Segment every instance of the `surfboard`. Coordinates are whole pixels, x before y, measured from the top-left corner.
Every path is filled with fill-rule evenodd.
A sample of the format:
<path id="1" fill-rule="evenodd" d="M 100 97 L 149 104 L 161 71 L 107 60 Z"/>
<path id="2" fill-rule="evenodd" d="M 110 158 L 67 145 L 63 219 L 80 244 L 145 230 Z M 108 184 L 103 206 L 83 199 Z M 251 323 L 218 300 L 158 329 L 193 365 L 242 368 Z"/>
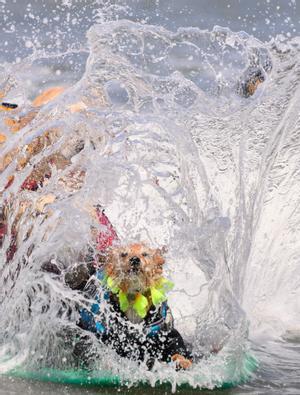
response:
<path id="1" fill-rule="evenodd" d="M 63 370 L 48 368 L 42 368 L 36 371 L 30 370 L 20 367 L 18 367 L 9 372 L 7 375 L 24 379 L 36 380 L 46 382 L 51 382 L 63 384 L 68 384 L 84 386 L 115 387 L 122 386 L 126 386 L 126 381 L 122 380 L 116 375 L 114 375 L 108 371 L 93 371 L 81 369 L 67 370 Z M 247 354 L 244 361 L 242 372 L 238 377 L 236 374 L 236 365 L 233 363 L 224 367 L 223 382 L 221 378 L 214 383 L 209 383 L 211 390 L 211 384 L 213 384 L 218 388 L 230 388 L 239 385 L 248 381 L 253 373 L 258 367 L 258 360 L 250 354 Z M 206 388 L 207 378 L 203 378 L 203 387 L 200 378 L 201 372 L 197 376 L 197 387 Z M 183 383 L 179 383 L 177 387 L 191 387 L 187 378 L 187 381 Z M 158 381 L 156 386 L 164 386 L 172 383 L 167 380 L 163 382 Z M 134 385 L 143 386 L 148 384 L 147 381 L 139 381 Z"/>
<path id="2" fill-rule="evenodd" d="M 26 379 L 65 384 L 81 385 L 88 386 L 99 386 L 112 387 L 121 385 L 119 377 L 111 374 L 111 373 L 103 371 L 90 371 L 82 369 L 67 370 L 63 370 L 48 368 L 43 368 L 35 371 L 18 368 L 8 372 L 10 376 Z"/>

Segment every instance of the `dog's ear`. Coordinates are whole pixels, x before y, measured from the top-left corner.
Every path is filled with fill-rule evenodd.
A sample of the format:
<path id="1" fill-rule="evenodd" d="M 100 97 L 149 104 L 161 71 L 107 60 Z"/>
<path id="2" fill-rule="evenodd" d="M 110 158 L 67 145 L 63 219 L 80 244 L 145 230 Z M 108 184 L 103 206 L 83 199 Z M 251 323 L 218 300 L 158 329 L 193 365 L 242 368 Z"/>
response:
<path id="1" fill-rule="evenodd" d="M 97 266 L 103 266 L 103 267 L 108 263 L 109 259 L 109 255 L 108 251 L 104 251 L 106 252 L 97 252 L 96 255 L 96 262 Z"/>
<path id="2" fill-rule="evenodd" d="M 156 249 L 154 255 L 153 260 L 154 258 L 154 262 L 158 265 L 163 265 L 165 262 L 165 260 L 163 256 L 164 254 L 164 250 L 162 249 Z"/>
<path id="3" fill-rule="evenodd" d="M 103 268 L 107 275 L 111 276 L 113 274 L 114 268 L 114 259 L 113 250 L 110 246 L 104 253 L 98 255 L 99 257 L 99 262 L 100 264 Z"/>

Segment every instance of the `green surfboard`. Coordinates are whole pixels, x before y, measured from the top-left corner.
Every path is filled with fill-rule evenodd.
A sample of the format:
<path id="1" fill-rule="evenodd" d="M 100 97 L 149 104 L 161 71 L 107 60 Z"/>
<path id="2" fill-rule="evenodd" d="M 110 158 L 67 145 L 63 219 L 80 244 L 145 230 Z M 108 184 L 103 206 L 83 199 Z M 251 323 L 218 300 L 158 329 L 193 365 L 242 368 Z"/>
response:
<path id="1" fill-rule="evenodd" d="M 100 386 L 111 387 L 118 386 L 121 384 L 118 376 L 113 375 L 108 372 L 100 371 L 90 371 L 81 369 L 75 370 L 61 370 L 57 369 L 45 368 L 35 371 L 18 368 L 8 373 L 10 376 L 34 380 L 59 383 L 64 384 L 82 385 L 87 386 Z"/>
<path id="2" fill-rule="evenodd" d="M 116 375 L 111 374 L 109 371 L 91 371 L 82 369 L 72 370 L 63 370 L 47 368 L 43 368 L 35 371 L 20 367 L 12 370 L 6 374 L 12 377 L 64 384 L 68 384 L 84 386 L 114 387 L 126 385 L 126 381 L 122 380 Z M 249 380 L 251 376 L 258 366 L 257 360 L 251 355 L 247 354 L 243 363 L 242 373 L 238 376 L 236 374 L 236 368 L 235 364 L 228 364 L 224 369 L 223 382 L 221 378 L 212 383 L 216 388 L 229 388 L 243 383 Z M 197 387 L 206 388 L 205 384 L 208 380 L 203 377 L 203 381 L 201 384 L 201 371 L 197 376 L 196 385 Z M 147 381 L 140 381 L 132 384 L 139 386 L 142 385 L 148 385 Z M 167 379 L 163 382 L 157 381 L 158 386 L 170 384 Z M 190 387 L 188 380 L 186 382 L 177 384 L 179 386 Z"/>

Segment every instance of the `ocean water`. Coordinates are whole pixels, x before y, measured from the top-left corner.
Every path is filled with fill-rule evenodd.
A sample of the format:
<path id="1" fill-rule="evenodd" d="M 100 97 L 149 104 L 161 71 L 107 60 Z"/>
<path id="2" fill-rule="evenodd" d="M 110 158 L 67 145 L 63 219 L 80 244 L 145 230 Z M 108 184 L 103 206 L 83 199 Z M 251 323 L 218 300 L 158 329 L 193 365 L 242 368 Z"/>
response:
<path id="1" fill-rule="evenodd" d="M 1 200 L 12 202 L 8 226 L 13 224 L 25 201 L 26 205 L 18 230 L 18 246 L 13 258 L 7 263 L 6 251 L 11 239 L 6 238 L 0 253 L 0 357 L 0 394 L 60 394 L 167 393 L 174 391 L 186 394 L 209 388 L 211 393 L 224 381 L 239 381 L 247 376 L 247 382 L 234 388 L 222 390 L 224 394 L 299 394 L 300 341 L 299 198 L 299 82 L 300 10 L 296 1 L 122 1 L 0 1 L 2 31 L 0 81 L 6 92 L 5 100 L 17 103 L 20 109 L 12 117 L 31 111 L 31 99 L 48 86 L 59 85 L 66 87 L 63 94 L 43 108 L 33 122 L 16 133 L 11 133 L 5 125 L 6 113 L 1 113 L 1 128 L 7 139 L 0 147 L 2 157 L 9 152 L 16 152 L 8 166 L 3 166 L 0 174 Z M 177 326 L 196 351 L 207 355 L 188 372 L 174 372 L 173 368 L 158 366 L 153 373 L 119 358 L 95 343 L 102 358 L 95 362 L 95 370 L 109 370 L 134 387 L 115 389 L 89 388 L 37 382 L 9 377 L 9 370 L 21 364 L 31 369 L 50 365 L 65 369 L 72 365 L 67 348 L 56 334 L 58 329 L 76 322 L 76 303 L 80 303 L 80 296 L 67 290 L 62 282 L 40 271 L 41 263 L 51 259 L 60 261 L 64 271 L 91 241 L 89 206 L 99 203 L 103 205 L 122 242 L 145 241 L 151 245 L 168 247 L 166 271 L 176 286 L 169 299 Z M 19 190 L 32 170 L 44 157 L 60 152 L 72 158 L 65 169 L 54 169 L 45 186 L 34 192 Z M 50 146 L 21 169 L 17 165 L 25 151 L 11 151 L 28 144 L 46 130 L 58 130 L 58 136 Z M 252 97 L 241 97 L 239 87 L 252 70 L 260 70 L 265 80 Z M 259 368 L 249 376 L 244 363 L 248 355 L 255 355 Z M 44 195 L 56 197 L 38 216 L 34 208 Z M 78 187 L 66 185 L 69 172 L 78 176 Z M 151 388 L 157 379 L 173 383 L 167 388 Z M 77 154 L 70 154 L 79 140 L 85 148 Z M 147 378 L 149 387 L 135 388 L 137 381 Z M 180 383 L 189 383 L 195 390 L 177 389 Z M 81 112 L 70 111 L 77 102 L 83 103 Z M 13 174 L 14 182 L 4 191 L 4 186 Z M 209 353 L 214 348 L 221 349 L 217 356 Z"/>

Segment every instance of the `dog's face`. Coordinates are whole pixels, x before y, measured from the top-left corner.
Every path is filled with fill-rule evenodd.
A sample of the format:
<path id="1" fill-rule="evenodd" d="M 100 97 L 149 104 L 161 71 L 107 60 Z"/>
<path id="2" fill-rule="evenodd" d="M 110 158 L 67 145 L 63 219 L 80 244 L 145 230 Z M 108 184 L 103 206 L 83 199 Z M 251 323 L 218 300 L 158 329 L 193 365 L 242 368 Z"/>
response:
<path id="1" fill-rule="evenodd" d="M 137 244 L 132 244 L 127 246 L 114 248 L 110 249 L 106 259 L 105 268 L 107 275 L 111 276 L 119 287 L 125 292 L 129 293 L 140 292 L 144 292 L 156 282 L 162 276 L 164 260 L 162 251 L 158 249 L 152 249 L 141 243 Z"/>

